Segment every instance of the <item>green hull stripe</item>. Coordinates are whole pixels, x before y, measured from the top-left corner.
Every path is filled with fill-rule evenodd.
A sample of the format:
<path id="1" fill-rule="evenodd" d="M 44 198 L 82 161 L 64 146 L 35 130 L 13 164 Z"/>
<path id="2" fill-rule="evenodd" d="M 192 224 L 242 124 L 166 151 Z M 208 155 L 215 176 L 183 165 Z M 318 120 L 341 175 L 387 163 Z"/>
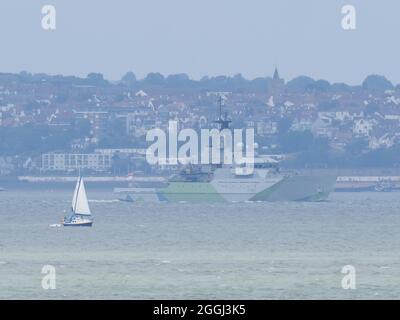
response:
<path id="1" fill-rule="evenodd" d="M 226 202 L 224 198 L 220 195 L 210 183 L 195 183 L 175 182 L 170 184 L 168 187 L 162 190 L 157 190 L 160 196 L 170 202 L 178 202 L 185 201 L 193 203 L 210 203 Z"/>

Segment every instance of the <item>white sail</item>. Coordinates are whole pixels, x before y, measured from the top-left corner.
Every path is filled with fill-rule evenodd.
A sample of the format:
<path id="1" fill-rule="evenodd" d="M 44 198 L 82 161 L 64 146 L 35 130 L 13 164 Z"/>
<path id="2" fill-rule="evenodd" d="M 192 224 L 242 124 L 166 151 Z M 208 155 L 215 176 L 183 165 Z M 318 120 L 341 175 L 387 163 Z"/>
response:
<path id="1" fill-rule="evenodd" d="M 72 207 L 74 213 L 79 215 L 90 216 L 91 212 L 89 206 L 85 188 L 84 183 L 82 178 L 80 178 L 75 189 L 75 193 L 74 194 Z"/>
<path id="2" fill-rule="evenodd" d="M 81 178 L 79 178 L 76 184 L 75 190 L 73 196 L 72 203 L 71 207 L 73 212 L 75 212 L 75 208 L 76 204 L 77 196 L 80 184 L 80 182 Z"/>

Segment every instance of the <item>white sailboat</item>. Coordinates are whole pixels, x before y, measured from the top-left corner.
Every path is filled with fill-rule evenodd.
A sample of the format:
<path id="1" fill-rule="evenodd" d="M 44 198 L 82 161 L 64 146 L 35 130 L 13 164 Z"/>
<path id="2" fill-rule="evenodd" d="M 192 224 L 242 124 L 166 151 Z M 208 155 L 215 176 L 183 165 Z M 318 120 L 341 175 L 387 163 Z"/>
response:
<path id="1" fill-rule="evenodd" d="M 77 182 L 72 200 L 71 215 L 63 219 L 63 226 L 70 226 L 91 227 L 94 221 L 91 218 L 92 215 L 89 206 L 87 197 L 84 183 L 83 178 L 80 176 Z"/>

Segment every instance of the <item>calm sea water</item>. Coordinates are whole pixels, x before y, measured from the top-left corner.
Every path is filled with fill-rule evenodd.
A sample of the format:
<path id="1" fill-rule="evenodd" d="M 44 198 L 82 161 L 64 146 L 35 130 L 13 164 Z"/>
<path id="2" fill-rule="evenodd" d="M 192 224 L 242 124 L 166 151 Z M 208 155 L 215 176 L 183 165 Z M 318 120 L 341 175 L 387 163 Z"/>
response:
<path id="1" fill-rule="evenodd" d="M 367 299 L 400 298 L 400 193 L 333 193 L 329 201 L 324 203 L 249 203 L 218 205 L 159 204 L 133 204 L 117 202 L 112 192 L 89 190 L 90 203 L 95 217 L 94 227 L 90 229 L 53 228 L 48 226 L 59 222 L 70 205 L 71 191 L 20 190 L 0 193 L 0 298 L 5 299 L 210 299 Z M 353 265 L 356 269 L 357 290 L 343 290 L 341 286 L 342 277 L 341 270 L 344 265 Z M 56 290 L 43 290 L 41 284 L 43 275 L 41 271 L 44 265 L 53 265 L 56 270 Z"/>

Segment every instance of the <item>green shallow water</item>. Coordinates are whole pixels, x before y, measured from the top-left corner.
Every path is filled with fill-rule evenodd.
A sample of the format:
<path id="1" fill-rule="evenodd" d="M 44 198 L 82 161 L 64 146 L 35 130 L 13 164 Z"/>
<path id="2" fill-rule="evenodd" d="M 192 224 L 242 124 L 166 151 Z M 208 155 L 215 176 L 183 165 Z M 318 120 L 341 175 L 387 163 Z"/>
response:
<path id="1" fill-rule="evenodd" d="M 351 299 L 396 299 L 400 297 L 400 193 L 354 193 L 332 194 L 328 203 L 270 203 L 202 204 L 140 204 L 118 203 L 111 192 L 88 190 L 95 221 L 94 227 L 90 229 L 50 228 L 51 224 L 58 223 L 70 204 L 71 192 L 67 191 L 16 191 L 0 193 L 0 298 L 5 299 L 264 299 Z M 342 290 L 341 285 L 342 277 L 341 270 L 344 265 L 353 265 L 357 272 L 357 290 Z M 57 289 L 44 291 L 41 286 L 43 265 L 55 266 Z"/>

